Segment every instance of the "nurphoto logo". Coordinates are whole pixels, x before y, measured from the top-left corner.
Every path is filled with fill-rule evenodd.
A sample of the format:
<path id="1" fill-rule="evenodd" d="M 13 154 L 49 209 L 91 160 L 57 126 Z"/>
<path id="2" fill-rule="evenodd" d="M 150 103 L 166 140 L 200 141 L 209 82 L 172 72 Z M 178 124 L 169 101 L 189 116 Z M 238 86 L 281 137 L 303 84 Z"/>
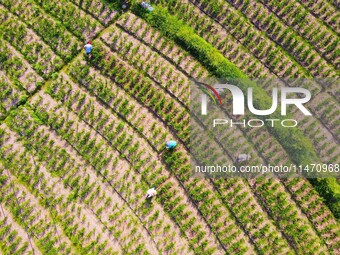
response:
<path id="1" fill-rule="evenodd" d="M 308 89 L 299 87 L 273 87 L 271 90 L 271 100 L 270 104 L 265 104 L 261 102 L 263 99 L 258 95 L 256 102 L 254 99 L 256 96 L 253 87 L 247 87 L 246 94 L 237 86 L 226 82 L 224 83 L 217 81 L 209 84 L 206 82 L 199 82 L 195 81 L 196 86 L 198 86 L 200 92 L 201 110 L 200 114 L 203 116 L 209 114 L 209 102 L 214 104 L 213 111 L 227 111 L 228 114 L 233 116 L 233 117 L 246 115 L 246 111 L 253 115 L 253 117 L 258 116 L 260 118 L 240 119 L 236 120 L 232 118 L 214 118 L 212 121 L 213 128 L 219 125 L 226 125 L 233 127 L 237 125 L 245 127 L 258 128 L 265 126 L 273 127 L 276 125 L 280 125 L 287 128 L 296 127 L 298 124 L 298 120 L 291 118 L 282 119 L 282 116 L 286 116 L 289 115 L 288 106 L 291 106 L 291 110 L 298 109 L 305 116 L 310 116 L 312 115 L 305 105 L 310 101 L 312 97 L 311 93 Z M 232 99 L 224 100 L 221 98 L 230 95 Z M 232 109 L 226 109 L 231 105 Z M 264 118 L 264 116 L 268 116 L 268 118 Z M 276 119 L 272 117 L 276 115 Z"/>
<path id="2" fill-rule="evenodd" d="M 281 115 L 287 115 L 287 105 L 294 105 L 301 110 L 304 115 L 311 115 L 311 113 L 302 105 L 308 102 L 311 98 L 311 94 L 308 90 L 303 88 L 289 87 L 282 87 L 281 90 Z M 245 115 L 245 97 L 243 91 L 235 85 L 227 84 L 216 84 L 213 86 L 214 94 L 219 94 L 219 90 L 227 89 L 231 92 L 233 100 L 233 115 Z M 262 116 L 269 115 L 275 112 L 278 106 L 278 94 L 279 88 L 273 88 L 272 93 L 272 105 L 270 109 L 266 109 L 262 110 L 258 109 L 255 109 L 253 101 L 253 88 L 249 86 L 248 91 L 247 104 L 249 109 L 251 113 Z M 202 92 L 202 115 L 207 115 L 207 95 Z M 287 98 L 289 93 L 298 93 L 306 95 L 304 98 Z"/>
<path id="3" fill-rule="evenodd" d="M 323 162 L 316 157 L 313 146 L 306 134 L 311 127 L 315 127 L 315 120 L 319 117 L 316 105 L 319 91 L 315 89 L 315 79 L 279 79 L 275 78 L 241 79 L 227 79 L 208 78 L 197 81 L 195 80 L 191 83 L 190 100 L 190 141 L 191 169 L 194 176 L 212 178 L 246 177 L 250 179 L 262 176 L 266 177 L 293 178 L 302 176 L 310 178 L 333 177 L 339 174 L 339 166 L 336 161 Z M 292 155 L 292 162 L 281 162 L 280 158 L 286 151 Z M 273 159 L 269 161 L 263 161 L 262 157 L 270 154 Z M 328 84 L 333 81 L 325 80 L 321 81 Z M 322 127 L 320 122 L 317 127 Z"/>

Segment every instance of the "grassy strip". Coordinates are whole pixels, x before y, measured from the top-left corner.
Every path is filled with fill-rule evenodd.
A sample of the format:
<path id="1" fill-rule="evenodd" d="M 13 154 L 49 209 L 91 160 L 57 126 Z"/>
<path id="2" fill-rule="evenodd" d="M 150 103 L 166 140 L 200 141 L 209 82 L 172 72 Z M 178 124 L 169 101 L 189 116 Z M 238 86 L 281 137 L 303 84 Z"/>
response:
<path id="1" fill-rule="evenodd" d="M 228 79 L 237 78 L 241 78 L 243 82 L 239 82 L 239 88 L 246 92 L 248 87 L 252 87 L 254 92 L 254 105 L 259 109 L 269 109 L 271 105 L 271 100 L 266 91 L 253 82 L 249 80 L 245 74 L 226 58 L 215 48 L 209 43 L 195 33 L 193 29 L 185 24 L 176 17 L 170 14 L 165 8 L 155 6 L 154 11 L 146 13 L 138 4 L 132 7 L 134 13 L 144 18 L 152 26 L 157 28 L 166 36 L 174 40 L 180 45 L 187 50 L 201 62 L 214 76 Z M 297 128 L 285 128 L 281 126 L 269 127 L 268 130 L 273 134 L 290 156 L 293 161 L 299 165 L 306 165 L 312 163 L 321 162 L 315 151 L 312 143 L 308 138 L 304 136 L 303 132 Z M 340 186 L 333 177 L 326 179 L 315 179 L 311 181 L 320 194 L 325 199 L 326 203 L 332 211 L 336 218 L 340 218 Z M 282 116 L 274 113 L 270 116 L 265 118 L 282 119 Z"/>

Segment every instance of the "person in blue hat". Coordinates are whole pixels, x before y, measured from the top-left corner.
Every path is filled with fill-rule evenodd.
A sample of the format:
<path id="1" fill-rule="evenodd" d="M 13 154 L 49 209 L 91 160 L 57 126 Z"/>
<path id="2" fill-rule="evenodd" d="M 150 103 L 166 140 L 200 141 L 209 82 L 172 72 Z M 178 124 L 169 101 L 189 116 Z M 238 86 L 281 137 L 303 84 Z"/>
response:
<path id="1" fill-rule="evenodd" d="M 173 149 L 177 146 L 177 142 L 172 140 L 170 140 L 166 142 L 166 148 L 169 149 Z"/>
<path id="2" fill-rule="evenodd" d="M 177 142 L 172 140 L 170 140 L 166 142 L 165 147 L 166 148 L 164 148 L 159 152 L 158 157 L 160 157 L 166 149 L 171 150 L 172 150 L 177 146 Z"/>
<path id="3" fill-rule="evenodd" d="M 150 3 L 143 1 L 142 1 L 141 5 L 145 10 L 146 8 L 149 12 L 153 11 L 153 8 Z"/>

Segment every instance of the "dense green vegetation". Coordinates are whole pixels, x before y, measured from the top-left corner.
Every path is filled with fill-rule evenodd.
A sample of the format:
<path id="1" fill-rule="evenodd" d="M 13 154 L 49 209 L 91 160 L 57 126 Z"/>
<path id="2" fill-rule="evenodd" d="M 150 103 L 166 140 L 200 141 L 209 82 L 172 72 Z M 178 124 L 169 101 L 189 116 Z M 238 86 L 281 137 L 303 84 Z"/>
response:
<path id="1" fill-rule="evenodd" d="M 227 128 L 207 145 L 203 140 L 190 143 L 190 134 L 199 134 L 206 124 L 190 115 L 190 80 L 213 76 L 236 80 L 243 92 L 250 86 L 254 88 L 255 108 L 264 109 L 271 105 L 271 88 L 277 84 L 251 82 L 248 77 L 273 77 L 288 86 L 295 86 L 284 77 L 334 77 L 338 75 L 337 46 L 340 32 L 336 20 L 334 1 L 311 3 L 304 0 L 265 1 L 261 0 L 238 1 L 234 0 L 152 0 L 153 12 L 146 12 L 140 5 L 141 1 L 126 1 L 129 7 L 123 11 L 122 1 L 88 0 L 22 0 L 0 0 L 0 7 L 0 122 L 0 255 L 39 254 L 71 255 L 86 254 L 173 254 L 200 255 L 245 254 L 314 254 L 337 255 L 340 248 L 339 210 L 340 206 L 339 183 L 336 179 L 276 178 L 201 178 L 193 175 L 191 163 L 204 164 L 203 156 L 208 153 L 214 161 L 235 164 L 235 158 L 242 153 L 251 154 L 248 165 L 328 163 L 336 163 L 340 160 L 338 137 L 337 83 L 316 80 L 305 86 L 315 95 L 309 107 L 314 116 L 306 118 L 293 111 L 287 117 L 299 120 L 299 128 Z M 178 146 L 173 150 L 166 150 L 164 142 L 175 139 Z M 93 48 L 91 56 L 84 53 L 83 45 L 92 40 Z M 146 191 L 156 185 L 157 197 L 146 199 Z M 198 147 L 199 154 L 189 153 L 192 146 Z M 228 104 L 222 109 L 232 119 Z M 245 118 L 256 118 L 246 112 Z M 276 112 L 271 118 L 282 118 Z M 191 121 L 197 124 L 192 130 Z"/>
<path id="2" fill-rule="evenodd" d="M 249 86 L 254 88 L 254 105 L 259 109 L 268 109 L 271 105 L 271 100 L 265 91 L 249 80 L 245 79 L 247 76 L 232 63 L 225 58 L 221 53 L 210 44 L 196 34 L 192 28 L 186 25 L 176 17 L 170 14 L 166 8 L 159 7 L 150 13 L 142 12 L 138 5 L 138 12 L 153 26 L 159 29 L 165 35 L 177 42 L 190 52 L 213 73 L 216 77 L 229 79 L 232 78 L 239 78 L 244 80 L 239 83 L 239 87 L 245 92 Z M 301 131 L 297 128 L 291 129 L 280 127 L 269 129 L 275 136 L 290 155 L 293 161 L 300 165 L 306 165 L 311 163 L 320 161 L 314 149 L 311 141 L 307 139 Z M 336 217 L 340 218 L 340 186 L 335 179 L 319 179 L 312 181 L 321 195 L 326 199 L 328 205 L 332 210 Z M 279 115 L 273 115 L 269 118 L 278 119 L 283 118 Z"/>

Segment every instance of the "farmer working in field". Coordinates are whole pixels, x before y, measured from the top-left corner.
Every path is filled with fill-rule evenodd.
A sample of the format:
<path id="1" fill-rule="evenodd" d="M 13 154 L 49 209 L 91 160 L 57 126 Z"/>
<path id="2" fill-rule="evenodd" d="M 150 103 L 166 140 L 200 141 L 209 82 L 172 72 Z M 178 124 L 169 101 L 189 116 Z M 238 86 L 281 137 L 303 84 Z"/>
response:
<path id="1" fill-rule="evenodd" d="M 237 162 L 243 162 L 251 159 L 251 156 L 248 154 L 239 154 L 237 158 Z"/>
<path id="2" fill-rule="evenodd" d="M 89 41 L 84 47 L 86 54 L 89 58 L 91 58 L 91 54 L 93 47 L 91 42 Z"/>
<path id="3" fill-rule="evenodd" d="M 167 141 L 165 146 L 166 146 L 167 149 L 173 149 L 177 146 L 177 142 L 172 140 L 168 140 L 170 141 Z"/>
<path id="4" fill-rule="evenodd" d="M 171 151 L 174 150 L 177 145 L 177 142 L 172 140 L 168 140 L 170 141 L 166 141 L 165 146 L 159 153 L 158 156 L 160 157 L 164 151 L 165 149 L 166 151 L 166 149 Z"/>
<path id="5" fill-rule="evenodd" d="M 147 191 L 147 196 L 146 197 L 147 199 L 152 197 L 156 195 L 157 193 L 156 189 L 155 188 L 155 187 L 152 188 Z"/>

